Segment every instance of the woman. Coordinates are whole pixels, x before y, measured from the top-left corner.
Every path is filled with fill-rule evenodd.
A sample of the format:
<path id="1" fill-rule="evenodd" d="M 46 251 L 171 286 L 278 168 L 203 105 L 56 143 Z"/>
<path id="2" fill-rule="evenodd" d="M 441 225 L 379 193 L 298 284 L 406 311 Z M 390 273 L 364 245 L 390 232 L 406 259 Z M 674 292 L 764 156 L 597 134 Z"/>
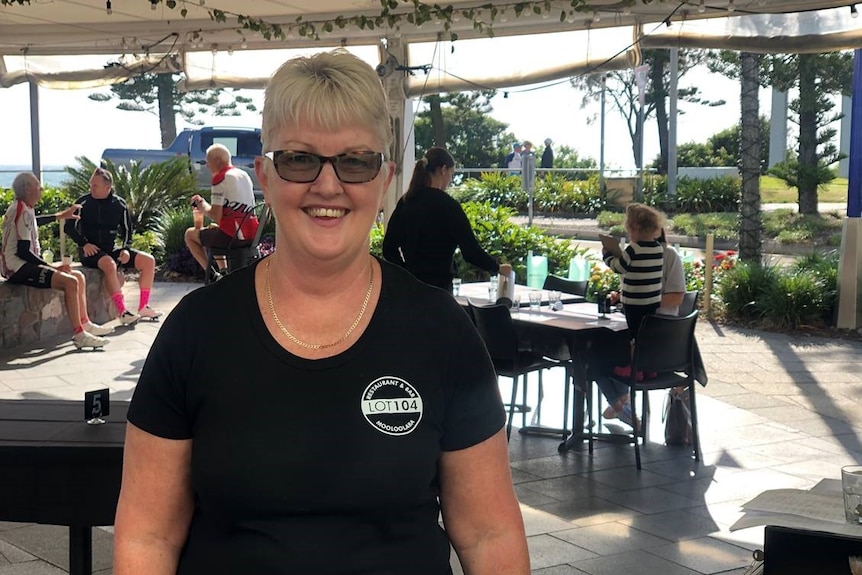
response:
<path id="1" fill-rule="evenodd" d="M 493 274 L 500 273 L 507 275 L 511 270 L 511 264 L 499 265 L 479 244 L 459 203 L 444 191 L 451 183 L 455 169 L 454 159 L 444 148 L 432 147 L 416 163 L 408 190 L 400 199 L 388 223 L 383 243 L 383 255 L 388 261 L 403 266 L 422 282 L 448 290 L 452 287 L 452 278 L 456 275 L 453 257 L 456 248 L 460 247 L 462 255 L 467 262 Z"/>
<path id="2" fill-rule="evenodd" d="M 467 316 L 450 296 L 423 284 L 399 268 L 369 255 L 369 233 L 395 170 L 385 156 L 391 140 L 386 99 L 374 69 L 345 51 L 336 51 L 288 61 L 275 73 L 266 90 L 262 134 L 264 157 L 256 159 L 256 172 L 276 219 L 278 249 L 273 255 L 183 299 L 162 327 L 144 367 L 129 410 L 121 494 L 116 518 L 114 572 L 119 575 L 278 573 L 448 574 L 450 540 L 467 574 L 501 573 L 527 575 L 529 568 L 523 525 L 509 474 L 503 412 L 492 364 Z M 225 311 L 218 318 L 207 312 L 215 306 Z M 212 353 L 231 341 L 230 353 Z M 446 530 L 437 524 L 441 512 Z"/>

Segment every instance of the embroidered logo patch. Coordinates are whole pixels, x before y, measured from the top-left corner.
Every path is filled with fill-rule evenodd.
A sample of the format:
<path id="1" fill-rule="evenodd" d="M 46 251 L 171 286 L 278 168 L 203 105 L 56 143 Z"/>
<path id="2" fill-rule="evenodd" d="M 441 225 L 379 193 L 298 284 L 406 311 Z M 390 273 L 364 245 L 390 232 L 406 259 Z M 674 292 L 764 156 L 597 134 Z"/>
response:
<path id="1" fill-rule="evenodd" d="M 380 432 L 394 436 L 401 436 L 409 434 L 418 426 L 423 414 L 423 404 L 422 399 L 414 387 L 404 380 L 400 378 L 390 376 L 379 378 L 371 383 L 362 394 L 362 412 L 367 422 Z"/>

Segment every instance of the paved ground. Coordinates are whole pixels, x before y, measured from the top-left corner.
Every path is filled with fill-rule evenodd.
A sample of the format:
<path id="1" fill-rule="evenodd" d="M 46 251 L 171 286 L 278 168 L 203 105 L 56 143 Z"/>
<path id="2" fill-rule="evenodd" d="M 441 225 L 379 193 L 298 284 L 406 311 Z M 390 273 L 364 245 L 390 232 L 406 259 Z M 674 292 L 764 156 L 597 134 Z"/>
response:
<path id="1" fill-rule="evenodd" d="M 592 457 L 584 450 L 557 454 L 557 439 L 513 435 L 510 451 L 513 476 L 527 526 L 533 571 L 536 575 L 606 575 L 629 572 L 647 575 L 741 574 L 754 548 L 762 544 L 762 526 L 731 533 L 728 528 L 740 515 L 740 504 L 763 490 L 784 487 L 808 488 L 824 477 L 838 478 L 840 465 L 862 461 L 862 372 L 858 369 L 862 343 L 814 338 L 800 338 L 715 325 L 702 319 L 696 332 L 710 378 L 708 387 L 697 390 L 704 458 L 699 464 L 691 460 L 686 449 L 663 446 L 660 418 L 653 416 L 650 443 L 643 449 L 644 469 L 637 473 L 631 446 L 600 441 Z M 0 398 L 81 398 L 84 391 L 108 386 L 116 400 L 129 399 L 145 356 L 160 324 L 143 324 L 117 332 L 104 352 L 78 352 L 65 340 L 25 349 L 0 350 Z M 68 569 L 67 532 L 61 527 L 0 522 L 0 575 L 62 575 Z M 543 422 L 552 425 L 561 417 L 562 375 L 552 371 L 547 375 Z M 95 529 L 94 565 L 98 574 L 111 573 L 111 529 Z M 156 284 L 152 304 L 167 311 L 197 284 Z M 657 413 L 663 398 L 657 394 L 651 401 Z M 136 282 L 129 282 L 129 298 L 135 298 Z"/>

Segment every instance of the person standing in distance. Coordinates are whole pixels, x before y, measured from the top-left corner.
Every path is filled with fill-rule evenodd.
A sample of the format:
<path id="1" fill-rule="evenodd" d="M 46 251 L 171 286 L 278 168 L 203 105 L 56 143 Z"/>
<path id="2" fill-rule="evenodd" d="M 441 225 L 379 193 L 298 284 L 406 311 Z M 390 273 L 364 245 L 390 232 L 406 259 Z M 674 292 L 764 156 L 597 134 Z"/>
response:
<path id="1" fill-rule="evenodd" d="M 387 225 L 382 248 L 383 255 L 388 261 L 404 267 L 422 282 L 451 291 L 452 280 L 455 275 L 454 252 L 458 247 L 467 262 L 492 274 L 501 273 L 507 276 L 511 270 L 511 264 L 500 264 L 480 246 L 459 203 L 444 191 L 451 183 L 455 168 L 455 161 L 445 148 L 431 147 L 416 163 L 407 192 L 400 198 Z"/>
<path id="2" fill-rule="evenodd" d="M 216 262 L 219 269 L 207 270 L 207 257 L 206 248 L 238 248 L 250 245 L 259 225 L 258 219 L 254 212 L 255 203 L 252 180 L 245 171 L 231 164 L 231 154 L 227 147 L 221 144 L 213 144 L 206 151 L 206 164 L 212 175 L 211 205 L 199 193 L 191 197 L 192 204 L 217 224 L 203 229 L 188 228 L 185 233 L 185 242 L 192 255 L 206 273 L 212 274 L 213 279 L 219 279 L 221 275 L 220 270 L 227 266 L 224 261 Z"/>
<path id="3" fill-rule="evenodd" d="M 554 153 L 552 147 L 553 142 L 552 142 L 551 138 L 546 138 L 544 141 L 545 147 L 541 157 L 540 164 L 540 168 L 545 169 L 552 169 L 554 161 Z"/>
<path id="4" fill-rule="evenodd" d="M 154 320 L 161 316 L 162 312 L 153 309 L 148 305 L 155 274 L 155 261 L 152 255 L 131 248 L 132 234 L 131 218 L 125 201 L 113 192 L 113 175 L 105 168 L 97 167 L 89 180 L 90 193 L 77 199 L 75 203 L 81 205 L 80 219 L 66 221 L 65 232 L 79 247 L 79 257 L 83 266 L 101 270 L 104 274 L 107 287 L 119 315 L 119 322 L 123 325 L 132 325 L 142 318 Z M 134 313 L 126 308 L 117 267 L 140 271 L 139 280 L 140 291 L 138 312 Z M 115 246 L 118 235 L 121 242 L 120 248 Z"/>

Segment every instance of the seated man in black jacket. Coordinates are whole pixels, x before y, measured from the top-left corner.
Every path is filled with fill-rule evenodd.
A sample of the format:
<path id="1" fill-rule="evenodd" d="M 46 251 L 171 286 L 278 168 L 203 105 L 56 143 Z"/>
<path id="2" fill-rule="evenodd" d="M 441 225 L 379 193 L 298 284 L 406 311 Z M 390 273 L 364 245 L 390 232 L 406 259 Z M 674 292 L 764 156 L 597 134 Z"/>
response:
<path id="1" fill-rule="evenodd" d="M 12 184 L 15 200 L 10 204 L 3 221 L 2 248 L 0 252 L 0 271 L 9 283 L 44 289 L 56 289 L 64 292 L 65 303 L 73 333 L 73 344 L 79 348 L 86 347 L 101 348 L 110 341 L 102 335 L 112 332 L 113 328 L 96 324 L 90 321 L 87 310 L 85 277 L 80 271 L 71 269 L 69 265 L 52 266 L 41 258 L 37 226 L 58 219 L 75 218 L 74 212 L 81 207 L 75 204 L 63 211 L 52 215 L 35 217 L 34 207 L 41 197 L 41 184 L 33 173 L 25 172 L 17 175 Z"/>
<path id="2" fill-rule="evenodd" d="M 90 179 L 90 193 L 77 199 L 75 204 L 81 204 L 80 219 L 66 222 L 65 231 L 78 245 L 82 264 L 87 267 L 100 269 L 105 275 L 106 284 L 118 313 L 121 325 L 131 325 L 143 318 L 154 320 L 161 316 L 162 312 L 154 310 L 148 305 L 155 274 L 155 261 L 152 255 L 132 249 L 132 225 L 126 202 L 112 191 L 113 175 L 103 168 L 96 168 Z M 137 314 L 126 309 L 117 267 L 139 270 L 140 299 Z M 115 245 L 118 235 L 121 241 L 120 248 Z"/>

